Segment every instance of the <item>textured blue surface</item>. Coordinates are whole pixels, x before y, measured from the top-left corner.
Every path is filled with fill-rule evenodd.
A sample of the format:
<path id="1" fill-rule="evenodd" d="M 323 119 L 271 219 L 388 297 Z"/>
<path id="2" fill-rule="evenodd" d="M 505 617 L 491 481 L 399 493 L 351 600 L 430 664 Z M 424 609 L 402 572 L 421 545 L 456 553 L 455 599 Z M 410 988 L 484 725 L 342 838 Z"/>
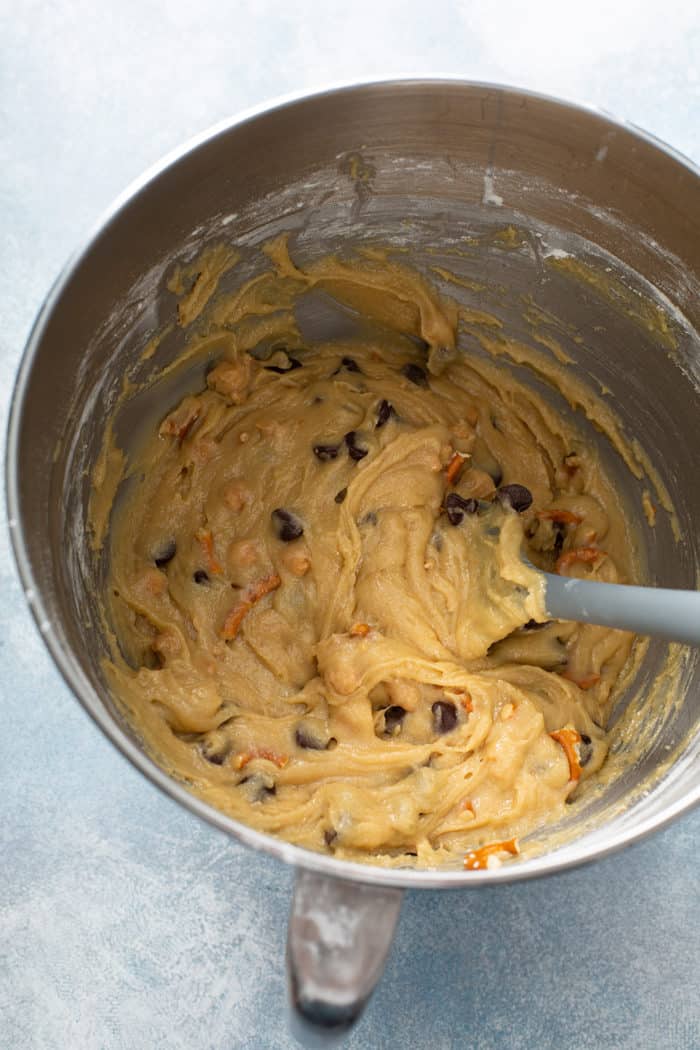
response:
<path id="1" fill-rule="evenodd" d="M 438 71 L 512 83 L 596 103 L 648 129 L 700 160 L 700 15 L 696 3 L 590 2 L 579 10 L 562 3 L 370 2 L 221 3 L 67 2 L 0 0 L 0 420 L 4 429 L 10 385 L 29 326 L 58 267 L 111 197 L 164 151 L 218 119 L 281 92 L 319 85 L 330 79 Z M 102 738 L 58 679 L 25 609 L 3 529 L 0 535 L 0 1047 L 4 1050 L 241 1050 L 292 1046 L 285 1029 L 283 955 L 291 872 L 237 846 L 161 797 Z M 698 1050 L 700 1037 L 697 847 L 700 813 L 695 813 L 653 839 L 589 868 L 545 881 L 483 892 L 408 895 L 385 978 L 349 1048 L 576 1048 L 580 1050 Z"/>

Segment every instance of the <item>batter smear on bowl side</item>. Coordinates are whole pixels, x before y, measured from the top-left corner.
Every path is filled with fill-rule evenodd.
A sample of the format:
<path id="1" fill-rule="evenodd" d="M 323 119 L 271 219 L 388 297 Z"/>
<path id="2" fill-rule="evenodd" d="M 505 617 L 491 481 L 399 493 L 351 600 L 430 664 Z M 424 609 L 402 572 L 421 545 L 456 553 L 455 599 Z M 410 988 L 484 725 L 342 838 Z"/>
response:
<path id="1" fill-rule="evenodd" d="M 301 269 L 280 238 L 266 249 L 272 267 L 231 294 L 215 295 L 219 277 L 236 259 L 220 249 L 172 278 L 182 327 L 193 326 L 189 354 L 210 360 L 205 388 L 170 406 L 128 466 L 128 480 L 111 516 L 107 615 L 116 637 L 108 672 L 112 688 L 158 761 L 206 801 L 249 825 L 309 848 L 372 863 L 426 867 L 459 861 L 475 871 L 515 855 L 523 835 L 560 819 L 573 792 L 606 759 L 605 717 L 635 640 L 626 632 L 547 620 L 538 578 L 520 557 L 552 572 L 634 583 L 633 543 L 612 482 L 574 425 L 498 363 L 455 349 L 460 310 L 417 273 L 375 250 L 348 262 L 329 257 Z M 373 321 L 366 336 L 305 347 L 293 322 L 292 305 L 312 289 L 326 291 Z M 96 495 L 115 491 L 100 475 Z"/>

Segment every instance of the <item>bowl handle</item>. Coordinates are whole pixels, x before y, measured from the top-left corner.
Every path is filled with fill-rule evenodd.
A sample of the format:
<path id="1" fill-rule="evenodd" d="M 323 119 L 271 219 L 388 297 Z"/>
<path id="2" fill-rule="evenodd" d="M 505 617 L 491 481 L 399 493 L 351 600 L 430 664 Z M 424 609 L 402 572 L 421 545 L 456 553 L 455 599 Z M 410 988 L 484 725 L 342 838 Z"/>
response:
<path id="1" fill-rule="evenodd" d="M 330 877 L 306 870 L 297 869 L 287 940 L 287 966 L 291 1010 L 290 1027 L 295 1038 L 305 1047 L 327 1047 L 341 1040 L 360 1016 L 382 973 L 399 916 L 403 891 L 389 887 L 379 887 Z"/>

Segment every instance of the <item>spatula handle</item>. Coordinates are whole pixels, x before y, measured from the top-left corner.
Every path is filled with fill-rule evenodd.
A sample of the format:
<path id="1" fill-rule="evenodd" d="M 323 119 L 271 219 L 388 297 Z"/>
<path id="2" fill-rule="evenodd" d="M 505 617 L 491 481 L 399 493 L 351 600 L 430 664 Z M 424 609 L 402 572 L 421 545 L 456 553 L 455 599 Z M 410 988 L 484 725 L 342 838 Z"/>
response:
<path id="1" fill-rule="evenodd" d="M 546 607 L 550 618 L 597 624 L 633 631 L 637 633 L 700 646 L 700 592 L 651 587 L 643 587 L 577 579 L 544 573 L 546 580 Z"/>

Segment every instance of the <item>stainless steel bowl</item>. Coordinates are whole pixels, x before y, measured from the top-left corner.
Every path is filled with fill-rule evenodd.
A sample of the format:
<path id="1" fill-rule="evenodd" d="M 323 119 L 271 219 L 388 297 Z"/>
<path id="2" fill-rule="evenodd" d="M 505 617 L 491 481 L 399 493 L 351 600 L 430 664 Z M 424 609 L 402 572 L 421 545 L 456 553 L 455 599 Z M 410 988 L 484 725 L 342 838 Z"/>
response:
<path id="1" fill-rule="evenodd" d="M 566 346 L 581 374 L 604 385 L 627 433 L 638 436 L 667 485 L 677 509 L 682 541 L 675 540 L 666 514 L 643 533 L 649 581 L 695 588 L 698 579 L 700 503 L 696 455 L 700 440 L 700 177 L 691 164 L 648 136 L 592 111 L 516 90 L 449 80 L 407 81 L 348 86 L 262 108 L 212 130 L 168 158 L 123 194 L 60 276 L 35 322 L 19 372 L 9 428 L 7 482 L 13 546 L 29 603 L 53 659 L 82 704 L 114 744 L 154 783 L 194 813 L 253 847 L 272 853 L 298 869 L 287 951 L 296 1021 L 306 1040 L 336 1036 L 358 1016 L 382 969 L 405 889 L 470 887 L 542 875 L 604 855 L 667 823 L 700 797 L 698 667 L 695 654 L 680 655 L 674 695 L 661 701 L 650 685 L 669 656 L 666 645 L 652 644 L 626 697 L 645 710 L 647 730 L 641 745 L 633 739 L 637 722 L 621 716 L 616 741 L 617 775 L 573 811 L 560 831 L 558 848 L 502 868 L 482 872 L 389 870 L 349 863 L 294 847 L 238 823 L 200 801 L 156 766 L 112 702 L 98 662 L 105 649 L 96 604 L 106 565 L 90 553 L 86 522 L 90 472 L 127 368 L 138 380 L 178 351 L 177 337 L 161 345 L 154 362 L 138 362 L 147 338 L 174 316 L 174 300 L 164 286 L 172 265 L 222 237 L 244 249 L 242 275 L 255 269 L 256 246 L 281 230 L 293 231 L 295 249 L 307 257 L 368 240 L 410 247 L 417 265 L 442 263 L 499 291 L 492 306 L 523 337 L 522 296 L 530 294 L 584 337 Z M 116 424 L 122 440 L 174 395 L 158 385 L 125 407 Z M 546 263 L 564 250 L 618 280 L 609 289 L 576 280 Z M 622 489 L 633 500 L 640 485 L 612 459 Z M 520 232 L 510 247 L 495 234 L 511 226 Z M 480 250 L 456 251 L 470 234 Z M 466 300 L 481 306 L 480 293 L 462 290 Z M 654 321 L 668 319 L 665 335 Z"/>

